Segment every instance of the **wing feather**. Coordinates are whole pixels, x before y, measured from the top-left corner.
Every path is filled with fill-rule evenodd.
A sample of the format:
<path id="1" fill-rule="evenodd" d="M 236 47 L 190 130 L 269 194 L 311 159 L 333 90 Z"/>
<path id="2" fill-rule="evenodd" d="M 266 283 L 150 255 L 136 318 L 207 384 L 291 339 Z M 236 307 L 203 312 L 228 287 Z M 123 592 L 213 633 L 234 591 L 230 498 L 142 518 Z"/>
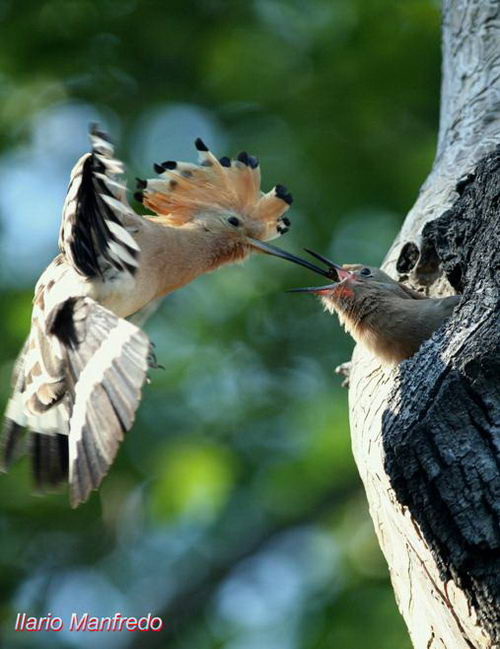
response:
<path id="1" fill-rule="evenodd" d="M 127 203 L 125 187 L 117 180 L 116 176 L 123 174 L 123 164 L 113 158 L 114 150 L 106 134 L 93 127 L 90 134 L 92 151 L 82 156 L 73 169 L 66 199 L 64 205 L 59 240 L 59 246 L 66 259 L 79 274 L 89 278 L 102 277 L 109 268 L 132 274 L 136 272 L 138 265 L 139 248 L 126 228 L 126 221 L 138 218 Z"/>
<path id="2" fill-rule="evenodd" d="M 78 344 L 68 348 L 67 354 L 72 370 L 72 384 L 69 389 L 73 400 L 69 436 L 69 468 L 70 500 L 73 507 L 87 499 L 91 491 L 99 486 L 114 459 L 125 432 L 131 427 L 141 396 L 141 389 L 146 377 L 150 344 L 147 336 L 133 324 L 116 316 L 89 298 L 81 298 L 74 306 L 74 311 L 79 313 L 79 320 L 74 321 Z M 87 313 L 82 318 L 82 311 Z"/>
<path id="3" fill-rule="evenodd" d="M 99 486 L 113 461 L 126 431 L 131 428 L 141 396 L 141 389 L 146 377 L 150 352 L 149 338 L 138 327 L 112 313 L 89 298 L 75 297 L 67 300 L 55 315 L 42 350 L 46 358 L 52 357 L 44 366 L 59 369 L 64 367 L 64 396 L 48 405 L 41 401 L 39 392 L 32 387 L 38 377 L 43 389 L 50 377 L 45 370 L 38 376 L 32 369 L 37 365 L 30 361 L 30 367 L 26 368 L 26 359 L 34 359 L 38 354 L 30 353 L 30 338 L 26 343 L 13 372 L 14 391 L 6 412 L 0 450 L 0 470 L 6 470 L 24 447 L 24 430 L 29 429 L 29 448 L 35 485 L 39 491 L 50 489 L 69 479 L 70 501 L 73 508 L 88 499 L 91 491 Z M 56 342 L 61 351 L 61 364 L 54 366 L 53 349 Z"/>

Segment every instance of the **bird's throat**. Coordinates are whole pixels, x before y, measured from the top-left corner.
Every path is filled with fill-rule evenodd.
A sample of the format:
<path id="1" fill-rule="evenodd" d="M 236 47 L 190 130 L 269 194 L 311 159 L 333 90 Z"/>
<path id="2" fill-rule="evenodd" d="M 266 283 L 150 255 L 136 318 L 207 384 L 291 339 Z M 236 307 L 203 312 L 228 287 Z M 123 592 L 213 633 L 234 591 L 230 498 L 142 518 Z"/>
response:
<path id="1" fill-rule="evenodd" d="M 151 245 L 154 254 L 146 258 L 153 259 L 154 269 L 151 269 L 158 278 L 157 297 L 165 295 L 189 283 L 202 274 L 215 270 L 222 265 L 244 259 L 249 253 L 248 249 L 236 240 L 232 240 L 217 233 L 202 230 L 198 227 L 190 225 L 178 227 L 162 226 L 156 230 Z"/>

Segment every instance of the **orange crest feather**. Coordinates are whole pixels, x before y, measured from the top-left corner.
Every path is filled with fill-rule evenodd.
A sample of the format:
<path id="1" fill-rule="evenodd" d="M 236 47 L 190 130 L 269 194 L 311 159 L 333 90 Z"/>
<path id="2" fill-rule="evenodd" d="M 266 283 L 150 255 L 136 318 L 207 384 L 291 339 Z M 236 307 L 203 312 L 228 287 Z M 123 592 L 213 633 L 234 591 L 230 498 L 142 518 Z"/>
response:
<path id="1" fill-rule="evenodd" d="M 234 161 L 226 157 L 218 159 L 199 138 L 194 142 L 199 154 L 199 164 L 170 161 L 154 166 L 160 178 L 144 181 L 138 179 L 138 187 L 141 191 L 136 193 L 135 197 L 170 225 L 181 226 L 193 220 L 197 215 L 221 212 L 240 215 L 248 219 L 259 223 L 262 234 L 260 238 L 267 240 L 285 233 L 290 223 L 284 214 L 292 203 L 292 197 L 284 186 L 278 184 L 269 192 L 265 194 L 260 189 L 261 178 L 259 165 L 256 158 L 242 151 Z"/>

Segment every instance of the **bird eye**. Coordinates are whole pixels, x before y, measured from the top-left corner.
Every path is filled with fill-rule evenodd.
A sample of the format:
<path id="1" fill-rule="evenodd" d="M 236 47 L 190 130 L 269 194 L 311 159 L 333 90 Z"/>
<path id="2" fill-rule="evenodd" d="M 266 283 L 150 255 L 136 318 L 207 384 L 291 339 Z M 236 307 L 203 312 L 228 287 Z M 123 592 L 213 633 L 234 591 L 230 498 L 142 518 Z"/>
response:
<path id="1" fill-rule="evenodd" d="M 371 271 L 370 268 L 366 267 L 360 270 L 360 275 L 366 276 L 370 276 L 371 275 Z"/>
<path id="2" fill-rule="evenodd" d="M 240 225 L 240 221 L 237 217 L 233 216 L 232 216 L 227 219 L 228 223 L 229 223 L 234 226 L 237 227 Z"/>

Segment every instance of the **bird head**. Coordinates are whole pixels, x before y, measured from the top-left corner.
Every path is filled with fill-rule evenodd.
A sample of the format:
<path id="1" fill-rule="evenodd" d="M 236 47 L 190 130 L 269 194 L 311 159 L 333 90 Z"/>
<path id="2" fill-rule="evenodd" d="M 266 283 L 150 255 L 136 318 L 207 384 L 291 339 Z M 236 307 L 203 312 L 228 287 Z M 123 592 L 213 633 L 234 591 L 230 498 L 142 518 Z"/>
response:
<path id="1" fill-rule="evenodd" d="M 329 277 L 335 276 L 335 281 L 323 286 L 291 289 L 290 292 L 309 293 L 319 296 L 325 308 L 331 312 L 336 311 L 340 314 L 344 314 L 349 318 L 357 320 L 360 315 L 383 295 L 396 295 L 402 298 L 414 297 L 404 292 L 406 289 L 383 271 L 376 267 L 357 264 L 352 264 L 340 266 L 318 253 L 306 249 L 307 252 L 327 265 Z M 320 274 L 324 275 L 323 269 L 316 269 Z"/>
<path id="2" fill-rule="evenodd" d="M 133 196 L 158 215 L 159 222 L 172 227 L 196 228 L 216 242 L 218 259 L 217 264 L 242 258 L 252 251 L 274 253 L 262 243 L 288 232 L 290 220 L 284 215 L 294 200 L 284 185 L 276 185 L 267 194 L 261 191 L 260 167 L 257 158 L 242 151 L 235 159 L 224 157 L 218 159 L 199 137 L 195 142 L 199 158 L 199 164 L 171 161 L 153 165 L 159 177 L 148 180 L 138 180 L 138 192 Z"/>
<path id="3" fill-rule="evenodd" d="M 448 318 L 459 301 L 459 296 L 450 296 L 439 299 L 432 299 L 412 288 L 396 281 L 379 268 L 357 264 L 340 266 L 317 253 L 307 250 L 312 255 L 328 266 L 327 274 L 336 274 L 335 281 L 323 286 L 291 289 L 290 292 L 310 293 L 319 296 L 326 309 L 331 312 L 336 311 L 341 323 L 357 342 L 362 344 L 384 363 L 394 364 L 411 357 L 425 340 Z M 324 269 L 318 269 L 319 274 L 325 275 Z"/>

